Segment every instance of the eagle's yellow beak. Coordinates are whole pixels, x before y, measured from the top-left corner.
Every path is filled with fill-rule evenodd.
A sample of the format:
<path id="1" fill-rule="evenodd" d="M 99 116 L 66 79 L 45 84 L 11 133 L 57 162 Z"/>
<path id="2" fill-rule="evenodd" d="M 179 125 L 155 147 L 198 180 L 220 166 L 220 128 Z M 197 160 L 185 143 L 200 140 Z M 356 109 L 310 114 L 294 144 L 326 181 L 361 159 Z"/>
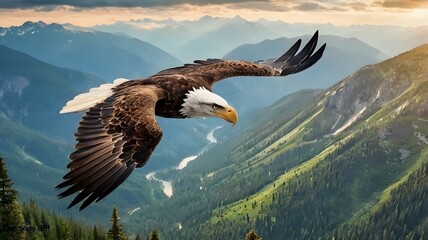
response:
<path id="1" fill-rule="evenodd" d="M 232 127 L 233 126 L 237 123 L 238 119 L 238 115 L 235 109 L 229 106 L 225 107 L 227 108 L 216 109 L 218 110 L 214 111 L 214 114 L 219 117 L 222 118 L 228 122 L 232 123 Z"/>

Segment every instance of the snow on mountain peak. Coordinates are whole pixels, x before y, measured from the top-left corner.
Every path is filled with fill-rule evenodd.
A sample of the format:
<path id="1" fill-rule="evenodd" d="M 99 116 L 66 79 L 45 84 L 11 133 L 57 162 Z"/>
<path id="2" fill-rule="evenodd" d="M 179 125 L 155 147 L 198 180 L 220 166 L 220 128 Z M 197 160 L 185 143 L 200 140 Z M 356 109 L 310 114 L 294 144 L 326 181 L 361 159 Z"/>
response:
<path id="1" fill-rule="evenodd" d="M 48 29 L 56 31 L 60 31 L 83 32 L 94 32 L 94 30 L 70 24 L 62 24 L 64 25 L 54 23 L 50 24 L 47 24 L 42 21 L 35 22 L 29 21 L 28 21 L 19 26 L 13 26 L 6 28 L 1 28 L 0 26 L 0 37 L 3 37 L 9 34 L 12 35 L 18 36 L 22 36 L 28 34 L 35 34 L 42 30 Z"/>

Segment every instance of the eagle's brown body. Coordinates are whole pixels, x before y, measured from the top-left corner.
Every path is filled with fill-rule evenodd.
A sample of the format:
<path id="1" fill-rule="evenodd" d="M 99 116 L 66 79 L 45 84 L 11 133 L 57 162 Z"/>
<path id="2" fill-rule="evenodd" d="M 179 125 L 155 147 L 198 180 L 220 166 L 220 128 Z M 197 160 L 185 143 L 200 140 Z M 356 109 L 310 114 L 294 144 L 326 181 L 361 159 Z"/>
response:
<path id="1" fill-rule="evenodd" d="M 163 96 L 156 102 L 155 115 L 168 118 L 186 118 L 179 111 L 188 92 L 193 89 L 203 87 L 210 91 L 213 84 L 218 81 L 227 78 L 237 76 L 271 76 L 276 73 L 271 66 L 265 66 L 245 61 L 225 61 L 218 59 L 211 59 L 204 61 L 199 61 L 195 64 L 188 64 L 183 67 L 179 67 L 166 70 L 159 73 L 146 79 L 138 80 L 123 83 L 114 90 L 120 93 L 122 91 L 126 92 L 128 88 L 140 85 L 143 86 L 157 86 L 161 91 Z"/>
<path id="2" fill-rule="evenodd" d="M 300 40 L 279 58 L 259 63 L 244 61 L 226 61 L 218 59 L 199 60 L 194 63 L 162 71 L 146 79 L 127 81 L 116 85 L 110 89 L 100 88 L 109 94 L 90 107 L 80 122 L 75 136 L 77 141 L 76 149 L 70 156 L 71 161 L 67 166 L 71 171 L 64 176 L 65 181 L 56 188 L 68 188 L 58 196 L 62 198 L 78 192 L 76 197 L 71 203 L 69 208 L 83 200 L 85 200 L 79 209 L 83 209 L 94 201 L 99 201 L 120 185 L 132 172 L 136 168 L 143 167 L 162 138 L 162 131 L 156 120 L 155 115 L 168 118 L 182 118 L 204 116 L 205 112 L 197 112 L 207 108 L 211 109 L 208 114 L 214 113 L 230 122 L 236 123 L 237 115 L 233 108 L 226 106 L 225 100 L 211 92 L 212 85 L 223 79 L 236 76 L 283 76 L 299 72 L 313 65 L 320 59 L 325 48 L 325 44 L 313 54 L 317 41 L 318 34 L 316 33 L 302 51 L 296 54 L 300 44 Z M 67 104 L 61 112 L 81 111 L 79 104 L 86 106 L 83 100 L 91 99 L 90 92 L 82 96 L 78 96 Z M 196 106 L 190 99 L 196 94 L 198 88 L 201 95 L 193 98 L 208 96 L 215 102 L 199 102 Z M 187 109 L 183 109 L 186 104 Z"/>

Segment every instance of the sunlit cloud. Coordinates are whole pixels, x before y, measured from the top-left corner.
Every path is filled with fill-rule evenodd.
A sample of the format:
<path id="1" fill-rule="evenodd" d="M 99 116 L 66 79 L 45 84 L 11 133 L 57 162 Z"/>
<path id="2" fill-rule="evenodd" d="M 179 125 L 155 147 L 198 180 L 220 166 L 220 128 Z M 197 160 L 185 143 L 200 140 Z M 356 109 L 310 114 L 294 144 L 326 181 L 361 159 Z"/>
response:
<path id="1" fill-rule="evenodd" d="M 369 6 L 368 4 L 364 2 L 360 2 L 354 1 L 355 2 L 351 2 L 347 4 L 347 7 L 351 8 L 352 10 L 359 11 L 369 11 Z"/>
<path id="2" fill-rule="evenodd" d="M 407 9 L 424 8 L 428 8 L 428 0 L 384 0 L 382 1 L 375 1 L 374 4 L 387 8 L 402 8 Z"/>
<path id="3" fill-rule="evenodd" d="M 195 20 L 207 15 L 218 17 L 233 17 L 238 15 L 250 21 L 262 18 L 270 20 L 280 20 L 291 23 L 297 22 L 308 23 L 331 23 L 337 25 L 366 24 L 383 24 L 412 26 L 423 25 L 428 25 L 428 20 L 424 14 L 428 11 L 428 0 L 318 0 L 203 0 L 199 1 L 195 0 L 144 0 L 140 1 L 128 0 L 109 0 L 105 1 L 97 0 L 40 0 L 36 1 L 28 0 L 11 1 L 7 0 L 0 0 L 0 26 L 19 25 L 26 21 L 44 21 L 48 23 L 70 23 L 82 26 L 92 26 L 98 24 L 109 24 L 119 21 L 127 21 L 146 18 L 157 20 L 172 18 L 176 20 Z M 159 26 L 143 26 L 149 28 L 154 28 Z"/>
<path id="4" fill-rule="evenodd" d="M 0 8 L 7 8 L 11 9 L 16 8 L 24 9 L 48 6 L 59 6 L 64 5 L 82 8 L 114 7 L 128 8 L 139 7 L 150 7 L 169 6 L 173 6 L 182 4 L 199 5 L 226 4 L 230 3 L 253 2 L 268 2 L 270 1 L 252 0 L 137 0 L 139 1 L 131 0 L 40 0 L 36 1 L 32 0 L 22 0 L 16 1 L 4 0 L 0 0 Z"/>
<path id="5" fill-rule="evenodd" d="M 225 6 L 231 9 L 250 9 L 254 11 L 271 11 L 282 12 L 286 12 L 291 10 L 291 6 L 290 2 L 294 2 L 292 1 L 287 1 L 289 2 L 283 1 L 279 2 L 271 1 L 255 1 L 251 2 L 233 3 L 226 4 Z"/>

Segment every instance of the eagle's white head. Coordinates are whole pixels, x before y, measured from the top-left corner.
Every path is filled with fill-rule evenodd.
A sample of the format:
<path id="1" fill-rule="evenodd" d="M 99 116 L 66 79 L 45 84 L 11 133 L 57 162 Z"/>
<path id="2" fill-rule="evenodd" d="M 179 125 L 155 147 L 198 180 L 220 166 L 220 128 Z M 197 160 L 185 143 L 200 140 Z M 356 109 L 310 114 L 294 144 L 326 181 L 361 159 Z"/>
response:
<path id="1" fill-rule="evenodd" d="M 237 123 L 238 119 L 238 115 L 235 109 L 228 105 L 227 101 L 218 95 L 210 91 L 203 87 L 196 89 L 195 87 L 187 93 L 181 108 L 179 111 L 183 116 L 191 118 L 194 117 L 218 117 L 230 122 L 233 126 Z"/>

